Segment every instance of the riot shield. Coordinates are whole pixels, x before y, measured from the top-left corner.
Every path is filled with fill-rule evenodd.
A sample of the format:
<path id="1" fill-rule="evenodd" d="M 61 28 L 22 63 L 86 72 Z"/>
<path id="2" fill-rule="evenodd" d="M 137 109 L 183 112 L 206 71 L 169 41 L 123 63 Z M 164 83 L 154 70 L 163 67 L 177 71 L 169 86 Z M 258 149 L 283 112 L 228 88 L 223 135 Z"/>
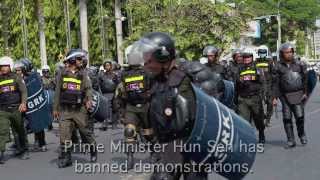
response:
<path id="1" fill-rule="evenodd" d="M 197 104 L 196 111 L 196 118 L 191 135 L 187 141 L 187 147 L 192 147 L 201 146 L 200 150 L 186 153 L 185 156 L 198 164 L 212 164 L 212 167 L 225 166 L 231 167 L 239 166 L 239 169 L 232 169 L 232 171 L 222 170 L 218 170 L 215 172 L 229 179 L 242 179 L 250 170 L 255 160 L 256 153 L 258 148 L 256 139 L 255 130 L 248 122 L 236 114 L 227 107 L 214 98 L 209 96 L 195 86 L 193 86 Z"/>
<path id="2" fill-rule="evenodd" d="M 234 90 L 235 92 L 234 87 L 234 85 L 232 81 L 224 80 L 223 81 L 225 86 L 224 91 L 223 98 L 221 99 L 221 103 L 222 103 L 226 106 L 230 108 L 233 108 L 234 102 L 234 97 L 235 95 Z"/>
<path id="3" fill-rule="evenodd" d="M 43 130 L 48 127 L 48 126 L 52 121 L 51 110 L 49 107 L 48 100 L 42 86 L 41 80 L 39 75 L 35 72 L 32 72 L 25 80 L 25 81 L 27 89 L 28 98 L 27 99 L 27 107 L 26 118 L 28 122 L 28 126 L 32 132 L 38 132 Z"/>
<path id="4" fill-rule="evenodd" d="M 103 95 L 96 91 L 93 91 L 92 106 L 90 110 L 89 108 L 89 113 L 91 117 L 95 118 L 97 121 L 102 122 L 109 117 L 108 116 L 106 109 L 108 101 Z"/>
<path id="5" fill-rule="evenodd" d="M 309 70 L 307 75 L 308 81 L 308 96 L 312 93 L 316 85 L 317 81 L 317 75 L 315 71 L 313 70 Z"/>

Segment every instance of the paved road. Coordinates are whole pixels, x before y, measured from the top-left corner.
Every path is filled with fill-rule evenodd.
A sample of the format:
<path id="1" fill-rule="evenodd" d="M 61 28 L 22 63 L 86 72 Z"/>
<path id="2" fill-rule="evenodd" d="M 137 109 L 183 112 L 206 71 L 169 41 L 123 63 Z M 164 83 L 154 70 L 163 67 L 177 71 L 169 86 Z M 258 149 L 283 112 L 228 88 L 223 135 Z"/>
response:
<path id="1" fill-rule="evenodd" d="M 320 132 L 318 127 L 320 127 L 320 87 L 318 86 L 312 96 L 306 107 L 306 124 L 307 134 L 309 138 L 309 144 L 305 148 L 299 145 L 295 149 L 287 150 L 283 148 L 286 140 L 281 120 L 281 112 L 277 120 L 274 116 L 273 119 L 273 126 L 267 129 L 266 133 L 267 141 L 265 148 L 265 152 L 258 154 L 251 174 L 249 174 L 244 180 L 299 180 L 303 179 L 308 180 L 318 180 L 320 176 L 319 161 L 320 163 Z M 21 160 L 10 157 L 10 150 L 6 155 L 7 160 L 6 164 L 0 167 L 0 180 L 18 180 L 22 179 L 35 180 L 84 180 L 88 179 L 95 180 L 137 180 L 148 179 L 148 174 L 131 172 L 123 173 L 115 173 L 114 169 L 112 174 L 108 172 L 90 174 L 76 173 L 75 166 L 64 169 L 58 169 L 56 165 L 57 157 L 58 138 L 56 135 L 57 127 L 52 131 L 47 133 L 47 139 L 49 152 L 34 152 L 30 154 L 30 160 Z M 120 153 L 110 153 L 110 141 L 117 142 L 122 140 L 122 129 L 110 130 L 112 131 L 102 132 L 96 129 L 97 142 L 103 144 L 105 149 L 104 153 L 99 153 L 99 163 L 108 166 L 121 164 L 125 162 L 125 156 Z M 85 164 L 90 156 L 78 153 L 73 155 L 73 160 Z M 146 161 L 147 154 L 137 154 L 136 161 Z M 211 174 L 210 179 L 224 180 L 219 175 Z M 31 143 L 33 142 L 32 137 L 29 137 Z M 112 168 L 118 169 L 116 166 Z"/>

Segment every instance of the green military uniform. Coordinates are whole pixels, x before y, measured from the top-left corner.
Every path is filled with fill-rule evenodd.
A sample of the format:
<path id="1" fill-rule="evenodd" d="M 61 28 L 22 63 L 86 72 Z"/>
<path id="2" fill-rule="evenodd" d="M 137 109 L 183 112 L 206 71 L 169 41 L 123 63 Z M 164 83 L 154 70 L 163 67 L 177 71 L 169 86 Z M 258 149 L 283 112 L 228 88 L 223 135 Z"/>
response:
<path id="1" fill-rule="evenodd" d="M 185 143 L 190 135 L 195 118 L 195 110 L 196 102 L 191 83 L 191 79 L 184 73 L 178 70 L 174 69 L 167 75 L 167 79 L 163 81 L 157 81 L 152 85 L 149 115 L 151 121 L 153 121 L 152 126 L 155 130 L 156 137 L 160 144 L 166 144 L 164 150 L 158 153 L 159 160 L 156 163 L 167 165 L 172 165 L 181 164 L 184 168 L 190 163 L 189 159 L 185 157 L 183 153 L 176 149 L 175 143 Z M 184 171 L 182 172 L 177 168 L 169 172 L 156 170 L 151 177 L 155 179 L 162 177 L 170 179 L 178 179 L 183 175 L 185 179 L 207 179 L 207 173 L 202 171 L 201 166 L 196 173 L 192 171 L 188 172 Z M 184 113 L 179 112 L 174 110 L 178 104 L 174 103 L 177 101 L 178 96 L 186 100 L 187 105 L 187 109 L 183 109 Z M 188 122 L 182 121 L 188 119 Z"/>
<path id="2" fill-rule="evenodd" d="M 125 129 L 124 134 L 126 143 L 136 143 L 137 139 L 137 133 L 139 133 L 148 141 L 152 141 L 153 135 L 153 130 L 148 120 L 148 114 L 150 93 L 149 94 L 150 86 L 150 81 L 145 72 L 141 66 L 135 66 L 131 65 L 123 72 L 122 76 L 122 80 L 118 87 L 119 97 L 125 102 L 122 104 L 125 104 L 122 123 L 125 125 Z M 128 152 L 128 161 L 131 169 L 133 165 L 133 151 Z"/>
<path id="3" fill-rule="evenodd" d="M 57 85 L 55 90 L 54 107 L 54 111 L 60 112 L 60 119 L 59 123 L 60 133 L 60 144 L 62 149 L 64 149 L 64 146 L 67 141 L 71 141 L 72 133 L 75 128 L 78 128 L 82 135 L 86 143 L 95 144 L 93 136 L 88 127 L 88 115 L 87 111 L 84 106 L 84 102 L 92 100 L 92 92 L 91 83 L 89 78 L 86 72 L 82 70 L 73 73 L 67 69 L 58 74 L 57 81 Z M 66 166 L 70 165 L 71 161 L 71 151 L 67 150 L 66 152 L 61 152 L 59 159 L 67 159 L 68 162 Z"/>
<path id="4" fill-rule="evenodd" d="M 25 139 L 26 137 L 26 133 L 24 128 L 24 124 L 22 119 L 21 114 L 18 110 L 19 105 L 22 103 L 26 103 L 27 99 L 27 91 L 25 83 L 21 77 L 13 73 L 9 73 L 8 75 L 0 75 L 0 151 L 5 151 L 5 145 L 8 140 L 9 136 L 10 122 L 13 129 L 17 134 L 18 152 L 23 153 L 27 148 Z"/>
<path id="5" fill-rule="evenodd" d="M 260 71 L 265 82 L 264 85 L 263 89 L 264 94 L 263 95 L 265 105 L 266 103 L 267 109 L 265 116 L 265 120 L 266 120 L 265 124 L 269 126 L 270 124 L 271 117 L 273 113 L 273 106 L 272 102 L 273 98 L 272 93 L 272 80 L 273 82 L 272 73 L 272 64 L 271 60 L 265 59 L 267 58 L 262 59 L 258 58 L 260 59 L 257 59 L 256 66 Z"/>
<path id="6" fill-rule="evenodd" d="M 49 77 L 50 78 L 46 77 L 43 76 L 42 79 L 43 88 L 46 90 L 54 90 L 55 86 L 54 79 Z"/>
<path id="7" fill-rule="evenodd" d="M 264 133 L 265 128 L 263 120 L 264 118 L 262 100 L 261 96 L 263 89 L 264 80 L 259 73 L 254 63 L 253 65 L 241 67 L 239 74 L 239 78 L 236 83 L 236 89 L 238 97 L 238 113 L 245 119 L 251 123 L 252 120 L 254 120 L 255 125 L 259 132 L 259 141 L 263 144 L 265 140 Z"/>

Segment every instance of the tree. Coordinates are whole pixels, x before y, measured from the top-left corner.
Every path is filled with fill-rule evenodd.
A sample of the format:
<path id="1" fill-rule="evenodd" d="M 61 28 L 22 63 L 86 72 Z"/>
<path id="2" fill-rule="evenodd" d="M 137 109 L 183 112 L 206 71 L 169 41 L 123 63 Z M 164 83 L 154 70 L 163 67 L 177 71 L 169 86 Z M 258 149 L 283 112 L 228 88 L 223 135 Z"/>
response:
<path id="1" fill-rule="evenodd" d="M 300 54 L 304 54 L 304 48 L 306 44 L 306 35 L 307 29 L 315 29 L 315 22 L 316 18 L 320 15 L 320 4 L 318 0 L 303 0 L 305 1 L 297 0 L 281 0 L 279 5 L 277 0 L 269 0 L 263 1 L 251 0 L 247 0 L 242 6 L 244 10 L 249 11 L 256 16 L 269 15 L 278 13 L 278 4 L 281 16 L 281 20 L 283 41 L 292 41 L 296 40 L 297 46 L 297 52 Z M 262 22 L 262 38 L 255 41 L 256 44 L 267 44 L 274 51 L 276 51 L 276 42 L 277 36 L 273 36 L 277 31 L 276 23 L 277 23 L 276 19 L 272 19 L 271 23 L 267 23 L 264 19 Z M 239 3 L 241 1 L 236 1 Z"/>
<path id="2" fill-rule="evenodd" d="M 159 0 L 150 1 L 146 0 L 129 0 L 126 9 L 132 13 L 133 25 L 132 35 L 126 39 L 126 46 L 148 32 L 155 31 L 167 32 L 175 38 L 176 44 L 181 56 L 185 57 L 192 60 L 197 59 L 201 56 L 203 47 L 209 44 L 218 46 L 223 51 L 229 48 L 231 44 L 239 39 L 241 31 L 246 27 L 245 21 L 249 16 L 241 12 L 237 12 L 232 8 L 224 3 L 214 4 L 209 0 L 170 1 L 172 0 L 165 1 Z"/>

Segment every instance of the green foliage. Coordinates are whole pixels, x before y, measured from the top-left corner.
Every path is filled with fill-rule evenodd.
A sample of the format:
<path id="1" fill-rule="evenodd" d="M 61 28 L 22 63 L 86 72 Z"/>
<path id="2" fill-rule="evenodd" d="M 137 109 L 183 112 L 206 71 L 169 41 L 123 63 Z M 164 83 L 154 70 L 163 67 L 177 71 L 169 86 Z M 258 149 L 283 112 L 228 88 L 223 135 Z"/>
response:
<path id="1" fill-rule="evenodd" d="M 297 49 L 299 54 L 304 54 L 304 49 L 307 42 L 305 37 L 307 29 L 315 29 L 315 22 L 316 18 L 320 16 L 320 4 L 318 0 L 285 0 L 287 1 L 281 0 L 279 4 L 278 4 L 278 0 L 270 0 L 262 1 L 252 0 L 248 0 L 241 6 L 245 6 L 245 9 L 251 12 L 256 16 L 270 15 L 278 13 L 278 5 L 280 6 L 281 22 L 282 42 L 289 41 L 297 40 Z M 256 44 L 266 44 L 270 47 L 272 51 L 276 51 L 277 29 L 277 20 L 272 18 L 271 23 L 267 23 L 266 20 L 262 21 L 262 39 L 256 39 Z"/>
<path id="2" fill-rule="evenodd" d="M 58 60 L 58 56 L 60 53 L 64 54 L 67 49 L 66 22 L 64 12 L 64 4 L 65 0 L 42 0 L 44 9 L 45 23 L 46 47 L 49 66 L 53 66 Z M 19 59 L 23 57 L 23 40 L 22 21 L 21 0 L 3 0 L 10 9 L 9 15 L 9 32 L 9 43 L 10 53 L 15 59 Z M 91 63 L 100 63 L 103 61 L 102 56 L 102 49 L 100 31 L 100 21 L 101 17 L 99 13 L 98 14 L 100 6 L 99 0 L 95 0 L 92 2 L 88 3 L 88 17 L 89 39 L 89 48 Z M 34 1 L 25 0 L 25 6 L 28 35 L 28 55 L 39 69 L 40 67 L 40 52 L 39 43 L 38 20 L 36 13 L 36 9 Z M 80 47 L 80 40 L 79 36 L 80 32 L 79 11 L 77 1 L 73 0 L 69 0 L 70 21 L 71 27 L 71 41 L 72 39 L 71 47 L 76 48 Z M 115 36 L 113 25 L 115 21 L 111 19 L 105 22 L 106 32 L 109 44 L 109 50 L 107 56 L 112 57 L 114 56 Z M 113 18 L 113 0 L 102 0 L 103 6 L 103 14 Z M 1 31 L 2 27 L 0 30 L 0 56 L 4 54 L 3 47 L 3 35 Z M 0 20 L 1 26 L 3 24 Z"/>
<path id="3" fill-rule="evenodd" d="M 200 57 L 202 50 L 206 45 L 211 44 L 215 45 L 224 50 L 228 48 L 232 42 L 236 41 L 240 36 L 241 30 L 246 26 L 245 21 L 248 16 L 245 15 L 233 16 L 234 11 L 228 6 L 224 4 L 220 4 L 214 5 L 208 0 L 171 1 L 165 1 L 157 0 L 153 1 L 143 0 L 129 0 L 126 9 L 132 13 L 133 19 L 133 34 L 127 38 L 126 45 L 137 39 L 147 32 L 156 31 L 167 32 L 175 38 L 176 45 L 182 56 L 183 56 L 189 59 L 196 59 Z"/>
<path id="4" fill-rule="evenodd" d="M 127 20 L 123 22 L 124 28 L 125 41 L 123 48 L 139 38 L 145 33 L 153 31 L 160 31 L 169 33 L 175 38 L 178 49 L 183 57 L 190 59 L 196 59 L 200 57 L 203 47 L 209 44 L 217 45 L 223 51 L 228 49 L 231 43 L 235 42 L 239 39 L 241 31 L 245 28 L 247 20 L 255 16 L 273 14 L 277 14 L 277 0 L 229 0 L 236 3 L 236 8 L 232 8 L 225 3 L 221 3 L 213 4 L 211 0 L 123 0 L 123 15 L 127 16 Z M 114 0 L 92 0 L 87 3 L 88 9 L 89 49 L 91 63 L 98 64 L 105 60 L 103 58 L 112 58 L 116 57 L 116 43 L 114 9 Z M 305 45 L 306 28 L 313 29 L 315 19 L 320 13 L 319 1 L 315 0 L 282 0 L 280 6 L 280 10 L 282 17 L 282 27 L 283 41 L 292 40 L 296 40 L 299 53 L 303 53 Z M 43 4 L 45 20 L 45 30 L 48 62 L 51 67 L 58 61 L 58 54 L 65 53 L 67 46 L 66 23 L 64 11 L 64 4 L 66 0 L 41 0 Z M 4 54 L 4 17 L 8 17 L 9 31 L 9 46 L 10 54 L 16 59 L 23 58 L 23 40 L 22 21 L 21 0 L 1 0 L 1 3 L 9 7 L 9 12 L 5 14 L 1 9 L 0 16 L 0 57 Z M 28 35 L 28 45 L 29 59 L 30 57 L 38 68 L 40 65 L 40 56 L 38 24 L 38 20 L 36 12 L 35 1 L 28 0 L 24 0 L 26 15 Z M 77 0 L 69 0 L 71 32 L 71 47 L 76 48 L 80 46 L 79 9 Z M 268 44 L 274 52 L 276 48 L 277 28 L 277 21 L 273 18 L 270 23 L 262 22 L 262 38 L 256 41 L 257 44 Z M 103 46 L 103 41 L 101 33 L 101 27 L 102 17 L 103 17 L 106 38 L 105 39 L 106 51 L 102 52 Z M 102 12 L 100 9 L 100 2 L 102 2 Z"/>

